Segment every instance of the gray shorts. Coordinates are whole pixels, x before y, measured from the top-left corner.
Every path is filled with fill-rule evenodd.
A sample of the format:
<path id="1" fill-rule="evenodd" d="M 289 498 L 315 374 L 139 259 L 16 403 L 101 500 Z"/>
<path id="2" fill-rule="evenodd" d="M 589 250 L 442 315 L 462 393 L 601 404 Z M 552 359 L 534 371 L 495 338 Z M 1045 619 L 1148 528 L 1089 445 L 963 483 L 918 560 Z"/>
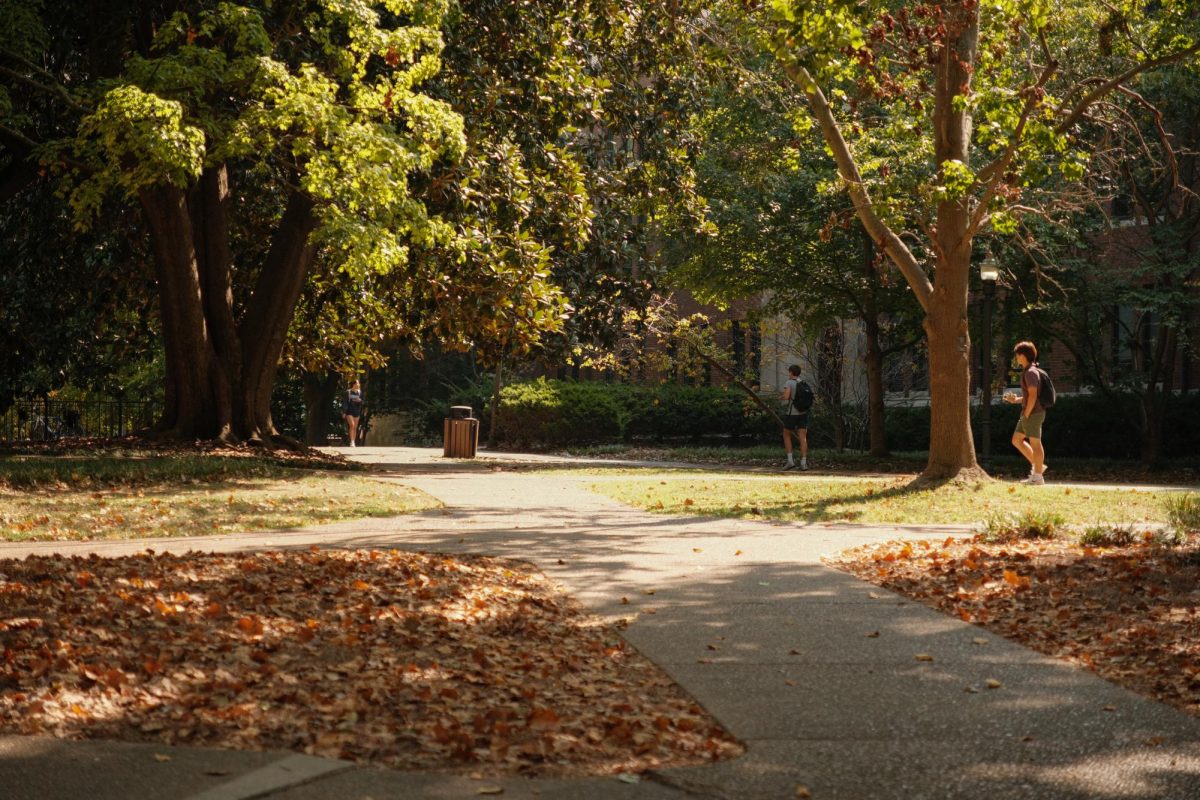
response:
<path id="1" fill-rule="evenodd" d="M 1042 429 L 1046 414 L 1044 410 L 1032 414 L 1028 417 L 1022 417 L 1019 419 L 1015 429 L 1015 433 L 1021 434 L 1027 438 L 1040 440 L 1042 437 Z"/>

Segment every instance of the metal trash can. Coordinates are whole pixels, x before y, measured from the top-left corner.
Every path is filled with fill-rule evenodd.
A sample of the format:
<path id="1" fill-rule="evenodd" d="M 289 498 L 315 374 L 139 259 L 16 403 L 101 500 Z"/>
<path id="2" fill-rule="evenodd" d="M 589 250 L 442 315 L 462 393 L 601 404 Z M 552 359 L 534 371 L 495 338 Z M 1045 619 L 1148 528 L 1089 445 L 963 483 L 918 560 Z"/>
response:
<path id="1" fill-rule="evenodd" d="M 479 420 L 473 417 L 473 409 L 469 406 L 452 406 L 448 417 L 444 418 L 444 457 L 451 458 L 474 458 L 478 447 L 479 427 Z"/>

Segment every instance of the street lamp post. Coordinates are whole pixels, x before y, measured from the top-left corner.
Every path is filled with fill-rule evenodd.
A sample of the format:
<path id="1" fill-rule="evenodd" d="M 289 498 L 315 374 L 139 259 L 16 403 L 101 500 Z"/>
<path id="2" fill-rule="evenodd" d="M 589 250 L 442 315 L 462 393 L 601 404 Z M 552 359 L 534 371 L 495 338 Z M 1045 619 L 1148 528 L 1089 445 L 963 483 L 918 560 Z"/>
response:
<path id="1" fill-rule="evenodd" d="M 991 466 L 991 432 L 992 368 L 993 364 L 992 341 L 992 313 L 996 283 L 999 276 L 999 263 L 990 252 L 980 265 L 980 276 L 983 289 L 982 374 L 980 427 L 981 439 L 981 466 L 990 472 Z"/>

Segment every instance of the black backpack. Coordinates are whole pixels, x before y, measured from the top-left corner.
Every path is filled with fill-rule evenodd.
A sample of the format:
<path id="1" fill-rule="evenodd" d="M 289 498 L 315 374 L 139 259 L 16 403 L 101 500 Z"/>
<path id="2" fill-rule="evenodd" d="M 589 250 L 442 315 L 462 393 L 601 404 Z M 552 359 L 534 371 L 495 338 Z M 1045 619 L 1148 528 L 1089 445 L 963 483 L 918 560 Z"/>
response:
<path id="1" fill-rule="evenodd" d="M 791 400 L 791 403 L 796 412 L 801 414 L 809 412 L 814 403 L 814 394 L 811 388 L 806 381 L 798 380 L 794 394 Z"/>
<path id="2" fill-rule="evenodd" d="M 1056 391 L 1052 381 L 1048 373 L 1039 366 L 1035 366 L 1040 378 L 1040 384 L 1038 394 L 1038 402 L 1045 410 L 1053 407 L 1056 401 Z"/>

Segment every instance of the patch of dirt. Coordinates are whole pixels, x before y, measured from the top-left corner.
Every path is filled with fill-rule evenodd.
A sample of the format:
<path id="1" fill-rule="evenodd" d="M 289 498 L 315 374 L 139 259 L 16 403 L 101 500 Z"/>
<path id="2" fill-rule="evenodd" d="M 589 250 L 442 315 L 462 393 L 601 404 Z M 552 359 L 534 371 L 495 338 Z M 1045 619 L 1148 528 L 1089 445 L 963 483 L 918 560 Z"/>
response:
<path id="1" fill-rule="evenodd" d="M 458 769 L 485 774 L 608 774 L 690 764 L 741 754 L 740 745 L 660 671 L 526 564 L 492 558 L 397 552 L 313 550 L 231 555 L 141 555 L 125 558 L 46 556 L 0 562 L 0 732 L 249 749 L 283 749 L 404 769 Z"/>
<path id="2" fill-rule="evenodd" d="M 829 563 L 868 581 L 985 628 L 1042 653 L 1076 663 L 1121 686 L 1193 714 L 1200 714 L 1200 537 L 1195 536 L 1182 548 L 1162 548 L 1147 532 L 1136 543 L 1123 547 L 1091 548 L 1060 539 L 989 544 L 982 539 L 884 543 L 848 550 Z"/>

